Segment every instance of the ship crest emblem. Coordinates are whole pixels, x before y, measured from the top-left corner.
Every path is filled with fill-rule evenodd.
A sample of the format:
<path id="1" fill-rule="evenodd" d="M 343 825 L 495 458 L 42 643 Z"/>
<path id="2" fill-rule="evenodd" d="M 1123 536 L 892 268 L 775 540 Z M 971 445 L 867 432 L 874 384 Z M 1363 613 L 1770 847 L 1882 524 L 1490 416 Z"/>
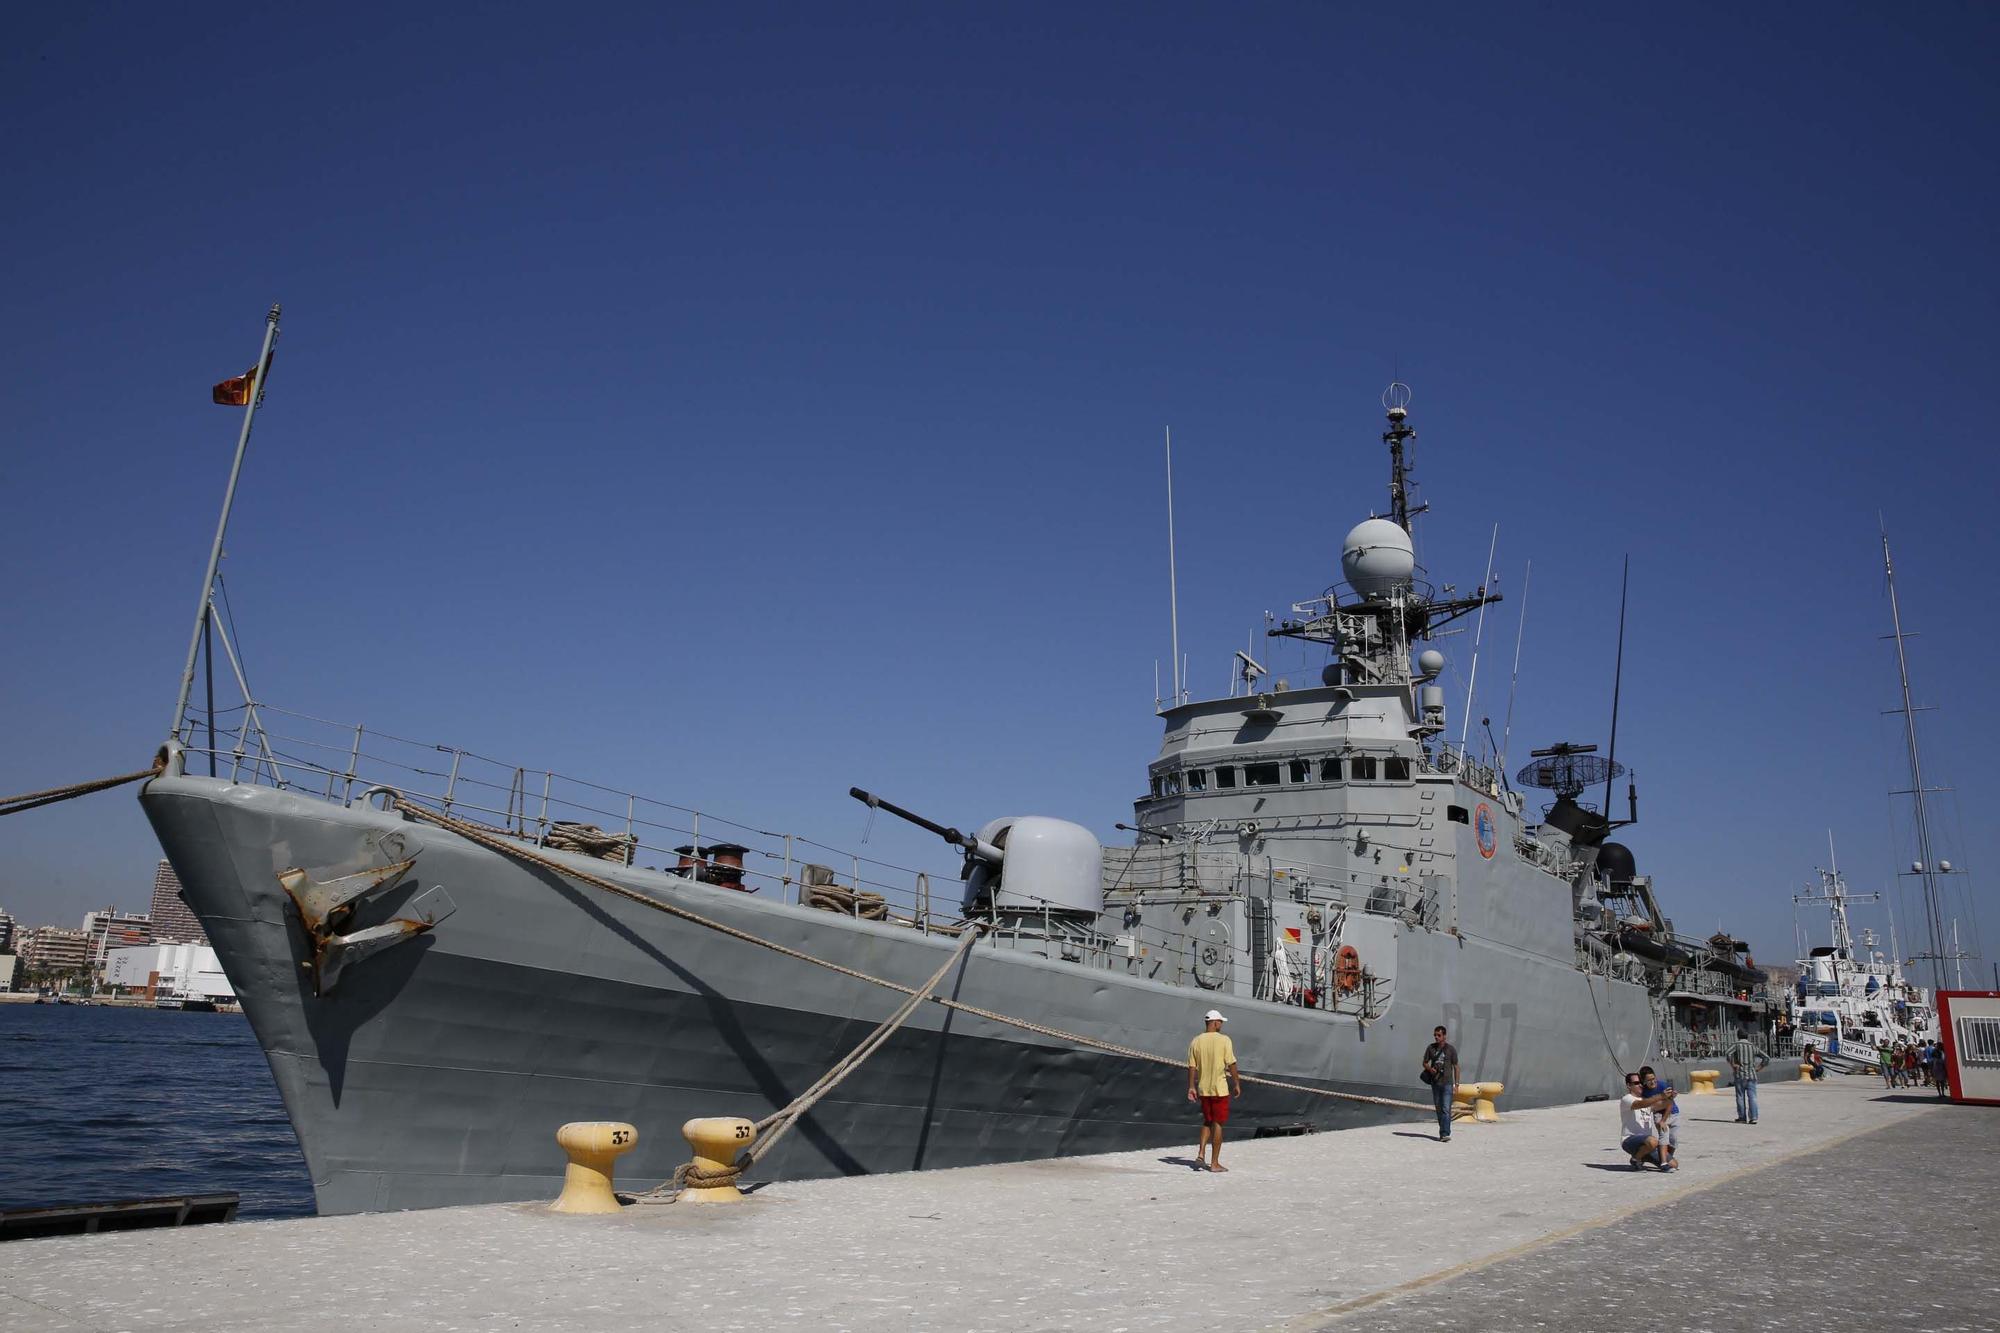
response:
<path id="1" fill-rule="evenodd" d="M 1490 859 L 1496 854 L 1498 842 L 1497 821 L 1489 805 L 1481 803 L 1475 811 L 1473 821 L 1479 852 L 1483 858 Z"/>

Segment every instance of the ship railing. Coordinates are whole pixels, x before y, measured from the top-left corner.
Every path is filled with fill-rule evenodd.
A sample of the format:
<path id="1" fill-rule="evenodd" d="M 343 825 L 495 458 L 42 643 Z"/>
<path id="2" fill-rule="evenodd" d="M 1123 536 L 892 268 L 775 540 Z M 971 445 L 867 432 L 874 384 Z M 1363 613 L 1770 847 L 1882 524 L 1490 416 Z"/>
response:
<path id="1" fill-rule="evenodd" d="M 1287 860 L 1236 852 L 1225 853 L 1191 850 L 1183 856 L 1139 857 L 1137 848 L 1132 856 L 1108 857 L 1104 883 L 1107 902 L 1143 905 L 1207 896 L 1282 897 L 1297 903 L 1400 918 L 1414 925 L 1437 925 L 1440 914 L 1436 880 L 1421 876 L 1357 870 L 1350 866 Z"/>
<path id="2" fill-rule="evenodd" d="M 1620 977 L 1623 969 L 1617 961 L 1622 955 L 1602 945 L 1595 946 L 1580 940 L 1575 947 L 1576 966 L 1580 971 L 1608 978 Z"/>
<path id="3" fill-rule="evenodd" d="M 1502 799 L 1507 789 L 1496 769 L 1482 762 L 1464 747 L 1447 744 L 1420 751 L 1419 766 L 1423 771 L 1455 777 L 1467 785 L 1496 799 Z"/>
<path id="4" fill-rule="evenodd" d="M 1074 908 L 1008 888 L 1002 908 L 982 913 L 980 920 L 993 947 L 1040 951 L 1051 958 L 1110 969 L 1120 968 L 1156 979 L 1164 969 L 1177 985 L 1192 975 L 1196 935 L 1139 921 L 1121 925 L 1116 932 L 1106 932 L 1095 918 L 1082 917 Z"/>
<path id="5" fill-rule="evenodd" d="M 1569 856 L 1566 850 L 1526 834 L 1519 834 L 1514 839 L 1514 848 L 1517 856 L 1556 877 L 1567 880 L 1574 876 L 1576 864 Z"/>
<path id="6" fill-rule="evenodd" d="M 1333 1013 L 1350 1014 L 1370 1020 L 1381 1017 L 1393 996 L 1394 977 L 1382 977 L 1364 968 L 1359 983 L 1355 989 L 1343 993 L 1335 986 L 1320 993 L 1326 998 L 1321 1007 Z"/>
<path id="7" fill-rule="evenodd" d="M 797 833 L 769 830 L 702 810 L 583 780 L 549 769 L 507 763 L 466 749 L 415 740 L 356 724 L 340 723 L 259 702 L 221 710 L 192 714 L 185 724 L 184 772 L 281 789 L 343 805 L 354 805 L 375 787 L 391 787 L 405 798 L 540 847 L 561 839 L 566 826 L 589 825 L 624 842 L 606 858 L 614 863 L 684 873 L 711 884 L 735 880 L 734 867 L 714 863 L 713 848 L 742 849 L 741 886 L 792 904 L 843 902 L 851 913 L 928 930 L 955 931 L 959 922 L 956 872 L 906 866 L 847 850 Z M 936 877 L 950 887 L 934 902 L 931 885 Z"/>

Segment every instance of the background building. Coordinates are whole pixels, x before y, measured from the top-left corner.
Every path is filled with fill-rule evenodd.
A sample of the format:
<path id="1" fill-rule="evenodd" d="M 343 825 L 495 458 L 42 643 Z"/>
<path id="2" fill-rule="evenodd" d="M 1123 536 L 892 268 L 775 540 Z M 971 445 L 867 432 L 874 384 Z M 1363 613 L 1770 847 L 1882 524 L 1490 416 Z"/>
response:
<path id="1" fill-rule="evenodd" d="M 17 929 L 15 919 L 4 910 L 0 908 L 0 954 L 10 954 L 14 952 L 14 937 Z"/>
<path id="2" fill-rule="evenodd" d="M 178 996 L 220 1000 L 234 999 L 233 988 L 224 973 L 214 950 L 207 945 L 187 943 L 164 943 L 110 949 L 105 957 L 104 978 L 106 984 L 119 989 L 144 992 L 156 996 Z"/>
<path id="3" fill-rule="evenodd" d="M 127 913 L 108 907 L 85 914 L 82 928 L 87 939 L 86 956 L 91 973 L 101 975 L 106 954 L 113 948 L 137 946 L 150 943 L 153 939 L 150 917 L 145 914 Z"/>
<path id="4" fill-rule="evenodd" d="M 22 972 L 40 979 L 50 979 L 81 975 L 85 970 L 88 957 L 88 940 L 85 931 L 51 926 L 29 927 L 19 932 L 18 953 Z"/>
<path id="5" fill-rule="evenodd" d="M 163 859 L 158 862 L 153 884 L 150 911 L 152 938 L 155 942 L 207 943 L 205 932 L 200 923 L 181 897 L 181 884 L 169 862 Z"/>

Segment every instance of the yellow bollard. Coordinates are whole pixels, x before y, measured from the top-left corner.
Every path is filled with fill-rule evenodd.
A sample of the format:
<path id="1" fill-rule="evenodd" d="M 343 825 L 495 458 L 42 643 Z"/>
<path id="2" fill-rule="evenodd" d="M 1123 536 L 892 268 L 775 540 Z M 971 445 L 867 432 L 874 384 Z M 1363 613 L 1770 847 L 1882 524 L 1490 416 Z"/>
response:
<path id="1" fill-rule="evenodd" d="M 1722 1071 L 1711 1069 L 1690 1070 L 1691 1090 L 1690 1095 L 1717 1095 L 1718 1090 L 1716 1085 Z"/>
<path id="2" fill-rule="evenodd" d="M 1452 1116 L 1453 1120 L 1470 1120 L 1476 1118 L 1474 1105 L 1481 1084 L 1461 1083 L 1454 1086 Z"/>
<path id="3" fill-rule="evenodd" d="M 1499 1119 L 1493 1101 L 1504 1092 L 1504 1084 L 1497 1082 L 1482 1082 L 1474 1085 L 1477 1094 L 1475 1105 L 1474 1120 L 1494 1124 Z"/>
<path id="4" fill-rule="evenodd" d="M 637 1131 L 631 1124 L 622 1122 L 570 1122 L 559 1128 L 555 1138 L 568 1157 L 563 1191 L 549 1211 L 576 1214 L 617 1213 L 621 1208 L 612 1188 L 615 1159 L 637 1146 Z"/>
<path id="5" fill-rule="evenodd" d="M 715 1117 L 690 1120 L 684 1124 L 682 1131 L 693 1152 L 693 1166 L 699 1174 L 714 1176 L 728 1173 L 738 1155 L 756 1141 L 756 1129 L 753 1122 L 739 1117 Z M 708 1186 L 689 1184 L 682 1188 L 675 1202 L 736 1202 L 745 1198 L 732 1177 L 725 1183 Z"/>

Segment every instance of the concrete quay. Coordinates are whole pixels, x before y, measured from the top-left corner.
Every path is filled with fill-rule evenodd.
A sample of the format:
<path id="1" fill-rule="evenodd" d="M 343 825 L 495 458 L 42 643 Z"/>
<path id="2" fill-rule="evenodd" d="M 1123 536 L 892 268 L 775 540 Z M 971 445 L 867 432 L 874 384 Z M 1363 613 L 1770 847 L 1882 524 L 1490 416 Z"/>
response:
<path id="1" fill-rule="evenodd" d="M 1765 1084 L 1760 1125 L 1735 1125 L 1730 1094 L 1685 1099 L 1681 1173 L 1630 1172 L 1616 1146 L 1616 1106 L 1602 1103 L 1505 1114 L 1500 1124 L 1461 1124 L 1450 1144 L 1436 1143 L 1424 1121 L 1227 1146 L 1224 1176 L 1194 1172 L 1189 1147 L 960 1170 L 766 1185 L 741 1205 L 638 1206 L 611 1217 L 552 1216 L 537 1205 L 506 1205 L 17 1242 L 0 1247 L 0 1330 L 516 1329 L 1115 1330 L 1511 1328 L 1609 1330 L 1663 1323 L 1687 1329 L 2000 1328 L 2000 1268 L 1995 1265 L 2000 1115 L 1850 1077 L 1820 1085 Z"/>

